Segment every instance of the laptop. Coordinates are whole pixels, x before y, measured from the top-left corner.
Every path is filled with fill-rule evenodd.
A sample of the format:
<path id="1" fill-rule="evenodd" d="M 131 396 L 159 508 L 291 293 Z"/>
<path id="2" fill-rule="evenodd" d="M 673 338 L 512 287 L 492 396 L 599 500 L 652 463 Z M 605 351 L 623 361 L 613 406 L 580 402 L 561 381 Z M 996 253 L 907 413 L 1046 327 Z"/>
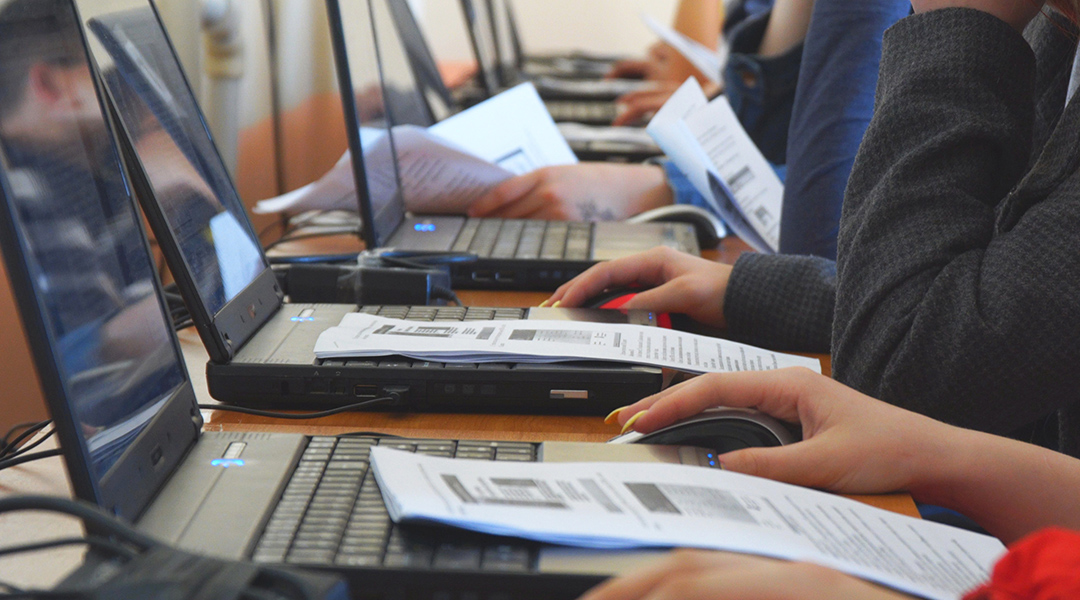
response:
<path id="1" fill-rule="evenodd" d="M 426 103 L 431 120 L 417 125 L 430 126 L 461 110 L 461 106 L 442 80 L 437 64 L 409 3 L 405 0 L 375 0 L 373 9 L 380 48 L 380 58 L 392 64 L 383 66 L 388 88 L 396 78 L 400 85 L 394 90 L 399 96 L 406 85 L 414 86 L 413 96 Z M 610 110 L 594 115 L 596 106 L 611 108 L 611 104 L 549 101 L 546 106 L 560 126 L 571 148 L 580 160 L 611 162 L 642 162 L 662 154 L 660 148 L 641 130 L 634 128 L 611 128 L 613 117 Z M 398 74 L 393 72 L 403 51 L 412 73 Z M 621 138 L 613 139 L 611 133 L 621 133 Z M 595 126 L 578 127 L 579 123 Z"/>
<path id="2" fill-rule="evenodd" d="M 608 575 L 634 569 L 650 554 L 577 551 L 435 527 L 392 525 L 368 465 L 368 453 L 374 444 L 456 458 L 511 461 L 632 460 L 707 465 L 710 451 L 692 448 L 562 443 L 528 443 L 406 439 L 378 436 L 309 437 L 289 434 L 201 432 L 203 421 L 161 291 L 148 245 L 110 133 L 72 0 L 18 0 L 0 2 L 0 31 L 13 24 L 25 37 L 23 56 L 1 55 L 2 69 L 20 61 L 40 70 L 61 69 L 71 87 L 57 95 L 54 108 L 79 118 L 52 122 L 51 138 L 30 139 L 7 133 L 24 116 L 0 111 L 0 233 L 0 244 L 75 494 L 136 525 L 142 532 L 186 550 L 224 558 L 334 570 L 348 577 L 356 598 L 573 598 Z"/>
<path id="3" fill-rule="evenodd" d="M 379 58 L 391 53 L 393 48 L 405 60 L 399 45 L 380 43 L 378 27 L 373 27 L 373 6 L 387 9 L 381 0 L 327 0 L 337 69 L 356 181 L 368 184 L 357 186 L 364 241 L 369 249 L 388 248 L 396 252 L 437 254 L 464 253 L 477 256 L 476 262 L 456 263 L 450 268 L 454 287 L 513 290 L 553 290 L 599 261 L 625 257 L 660 245 L 697 255 L 701 253 L 692 226 L 676 223 L 629 224 L 620 222 L 577 222 L 526 220 L 474 219 L 448 215 L 408 215 L 405 210 L 398 162 L 390 124 L 396 121 L 396 109 L 390 98 L 400 95 L 400 81 L 387 84 L 385 70 L 381 70 Z M 377 91 L 385 86 L 396 90 L 381 100 Z M 370 140 L 389 137 L 390 143 L 373 144 Z M 390 151 L 365 152 L 365 148 L 376 147 Z M 509 154 L 505 163 L 509 166 L 517 156 Z"/>
<path id="4" fill-rule="evenodd" d="M 520 72 L 533 76 L 553 76 L 562 78 L 595 79 L 604 78 L 617 63 L 630 57 L 609 55 L 578 51 L 568 53 L 540 55 L 530 54 L 525 50 L 515 11 L 511 0 L 488 0 L 490 12 L 495 16 L 494 23 L 497 37 L 504 64 L 511 64 Z"/>
<path id="5" fill-rule="evenodd" d="M 570 311 L 549 309 L 369 306 L 287 303 L 206 128 L 201 114 L 153 5 L 147 0 L 118 0 L 107 7 L 90 0 L 78 0 L 90 32 L 90 50 L 104 72 L 110 106 L 115 109 L 121 143 L 135 190 L 210 357 L 206 372 L 210 393 L 219 400 L 250 406 L 301 409 L 344 405 L 394 395 L 402 399 L 390 409 L 423 411 L 600 414 L 661 389 L 663 372 L 654 368 L 596 362 L 549 365 L 499 363 L 495 365 L 447 364 L 394 357 L 378 360 L 317 360 L 312 349 L 321 331 L 339 324 L 344 315 L 356 310 L 410 320 L 579 319 L 656 324 L 656 316 L 646 311 Z"/>
<path id="6" fill-rule="evenodd" d="M 490 97 L 503 90 L 525 81 L 531 81 L 535 84 L 549 111 L 557 122 L 575 122 L 592 125 L 610 125 L 618 115 L 618 108 L 614 100 L 629 92 L 646 88 L 649 84 L 639 81 L 619 80 L 603 81 L 599 78 L 589 81 L 548 76 L 533 76 L 517 68 L 509 54 L 509 50 L 500 45 L 496 30 L 494 10 L 498 8 L 495 4 L 484 0 L 460 0 L 471 44 L 478 66 L 477 81 L 485 97 Z"/>

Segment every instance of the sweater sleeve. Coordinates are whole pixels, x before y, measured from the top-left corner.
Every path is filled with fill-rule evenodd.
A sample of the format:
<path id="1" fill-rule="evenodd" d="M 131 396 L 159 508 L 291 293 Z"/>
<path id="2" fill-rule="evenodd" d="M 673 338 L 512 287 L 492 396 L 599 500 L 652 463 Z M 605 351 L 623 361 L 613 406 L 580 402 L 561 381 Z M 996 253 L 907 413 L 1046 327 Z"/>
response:
<path id="1" fill-rule="evenodd" d="M 1068 141 L 1050 142 L 1022 183 L 1030 161 L 1034 114 L 1035 56 L 1027 42 L 1003 22 L 986 13 L 969 9 L 945 9 L 907 17 L 886 34 L 874 117 L 857 158 L 845 199 L 839 238 L 835 318 L 833 328 L 833 377 L 888 402 L 958 425 L 1005 434 L 1075 401 L 1080 381 L 1080 254 L 1077 250 L 1080 210 L 1075 127 L 1058 133 Z"/>

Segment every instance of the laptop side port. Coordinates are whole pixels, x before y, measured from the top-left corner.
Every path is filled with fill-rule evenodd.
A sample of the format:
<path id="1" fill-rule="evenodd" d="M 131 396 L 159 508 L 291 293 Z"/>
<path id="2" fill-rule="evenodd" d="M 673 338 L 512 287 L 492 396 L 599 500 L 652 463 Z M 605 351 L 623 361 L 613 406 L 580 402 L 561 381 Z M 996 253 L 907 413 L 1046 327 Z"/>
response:
<path id="1" fill-rule="evenodd" d="M 356 398 L 360 400 L 368 400 L 378 398 L 380 397 L 379 392 L 379 387 L 375 385 L 367 385 L 359 384 L 354 386 L 353 393 Z"/>
<path id="2" fill-rule="evenodd" d="M 482 282 L 490 282 L 494 280 L 495 276 L 492 271 L 484 270 L 480 270 L 476 271 L 473 271 L 472 276 L 473 281 Z"/>
<path id="3" fill-rule="evenodd" d="M 506 283 L 513 283 L 516 278 L 516 273 L 512 272 L 496 272 L 495 277 L 496 281 Z"/>

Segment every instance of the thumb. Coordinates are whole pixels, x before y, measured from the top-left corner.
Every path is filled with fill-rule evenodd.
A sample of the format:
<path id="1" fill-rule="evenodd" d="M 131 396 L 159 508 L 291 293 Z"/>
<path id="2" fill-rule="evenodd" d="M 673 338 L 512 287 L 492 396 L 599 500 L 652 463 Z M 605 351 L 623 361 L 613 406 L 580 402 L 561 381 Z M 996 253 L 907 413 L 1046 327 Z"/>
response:
<path id="1" fill-rule="evenodd" d="M 468 209 L 468 215 L 474 217 L 481 217 L 486 216 L 503 207 L 528 195 L 541 183 L 538 170 L 524 175 L 511 178 L 499 184 L 472 204 Z"/>
<path id="2" fill-rule="evenodd" d="M 812 442 L 808 441 L 781 447 L 763 448 L 750 448 L 726 453 L 718 458 L 724 470 L 760 477 L 790 484 L 811 487 L 822 487 L 827 467 L 814 458 L 813 446 Z"/>

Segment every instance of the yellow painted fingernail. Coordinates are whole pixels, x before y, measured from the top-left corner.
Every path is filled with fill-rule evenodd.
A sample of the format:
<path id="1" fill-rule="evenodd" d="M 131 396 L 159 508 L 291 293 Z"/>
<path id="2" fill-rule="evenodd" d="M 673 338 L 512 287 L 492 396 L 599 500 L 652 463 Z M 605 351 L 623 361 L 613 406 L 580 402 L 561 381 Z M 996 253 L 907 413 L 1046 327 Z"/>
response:
<path id="1" fill-rule="evenodd" d="M 621 431 L 621 434 L 624 434 L 631 430 L 634 424 L 641 416 L 645 414 L 645 411 L 641 411 L 632 416 L 624 425 Z"/>
<path id="2" fill-rule="evenodd" d="M 604 423 L 609 425 L 614 423 L 617 421 L 618 415 L 627 407 L 623 407 L 616 409 L 607 415 L 604 420 Z"/>
<path id="3" fill-rule="evenodd" d="M 551 306 L 554 308 L 559 308 L 561 304 L 561 301 L 557 301 Z"/>
<path id="4" fill-rule="evenodd" d="M 540 309 L 541 308 L 545 308 L 548 307 L 550 300 L 551 299 L 548 299 L 539 304 Z"/>

